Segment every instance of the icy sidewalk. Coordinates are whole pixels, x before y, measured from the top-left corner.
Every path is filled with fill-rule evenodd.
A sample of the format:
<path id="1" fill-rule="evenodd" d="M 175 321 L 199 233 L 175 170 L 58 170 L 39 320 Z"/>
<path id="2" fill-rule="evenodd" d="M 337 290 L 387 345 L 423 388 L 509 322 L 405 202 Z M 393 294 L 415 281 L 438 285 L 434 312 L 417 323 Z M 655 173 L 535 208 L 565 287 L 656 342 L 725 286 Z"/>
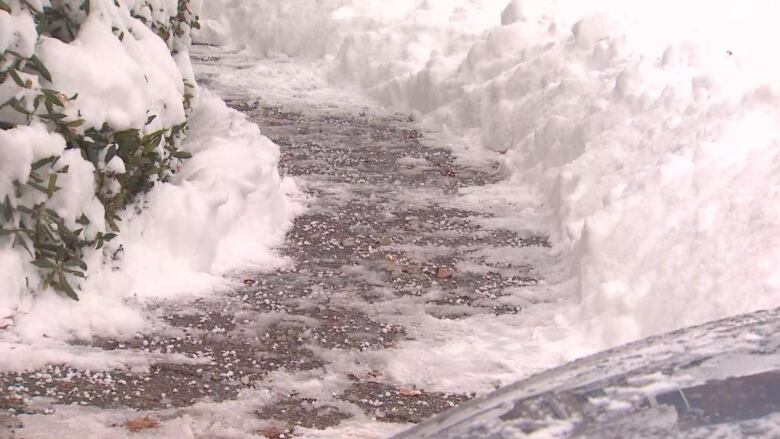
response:
<path id="1" fill-rule="evenodd" d="M 46 437 L 56 425 L 62 437 L 82 437 L 86 433 L 115 437 L 129 434 L 127 420 L 151 419 L 150 426 L 132 437 L 286 437 L 383 437 L 477 395 L 562 361 L 551 344 L 565 334 L 557 322 L 571 303 L 563 287 L 553 286 L 564 278 L 556 250 L 551 247 L 535 195 L 498 183 L 500 177 L 492 162 L 465 165 L 431 133 L 424 133 L 408 116 L 384 113 L 358 96 L 324 87 L 310 67 L 285 62 L 259 61 L 220 53 L 202 53 L 197 67 L 201 82 L 221 94 L 234 107 L 246 113 L 282 150 L 282 171 L 310 195 L 308 212 L 297 219 L 282 251 L 292 264 L 271 274 L 246 273 L 239 278 L 245 286 L 227 295 L 190 302 L 161 302 L 154 312 L 165 320 L 167 326 L 128 340 L 97 340 L 94 344 L 116 354 L 166 354 L 130 370 L 120 369 L 97 372 L 67 366 L 51 367 L 31 373 L 2 376 L 0 385 L 13 387 L 10 403 L 26 415 L 17 417 L 23 437 Z"/>

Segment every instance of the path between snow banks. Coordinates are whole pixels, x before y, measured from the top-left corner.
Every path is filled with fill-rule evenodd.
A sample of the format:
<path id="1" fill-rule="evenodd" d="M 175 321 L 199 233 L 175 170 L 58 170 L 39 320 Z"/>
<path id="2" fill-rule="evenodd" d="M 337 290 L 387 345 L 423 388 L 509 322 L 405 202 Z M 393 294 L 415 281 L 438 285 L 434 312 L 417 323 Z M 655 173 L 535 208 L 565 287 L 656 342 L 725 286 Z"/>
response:
<path id="1" fill-rule="evenodd" d="M 501 185 L 493 163 L 466 165 L 424 133 L 408 116 L 386 113 L 354 97 L 329 98 L 338 93 L 300 82 L 300 67 L 205 50 L 196 60 L 201 83 L 221 94 L 231 106 L 246 113 L 282 150 L 281 172 L 294 177 L 308 197 L 308 211 L 297 219 L 281 252 L 291 260 L 289 266 L 272 273 L 241 273 L 245 288 L 205 300 L 161 304 L 150 311 L 167 323 L 163 328 L 130 340 L 95 340 L 92 345 L 73 348 L 93 351 L 98 348 L 137 363 L 134 367 L 108 367 L 100 373 L 59 364 L 28 373 L 0 375 L 1 407 L 21 415 L 7 421 L 21 438 L 46 437 L 56 427 L 59 437 L 82 437 L 85 432 L 114 437 L 129 434 L 126 421 L 149 416 L 156 425 L 132 437 L 291 437 L 383 437 L 482 393 L 559 362 L 545 341 L 563 335 L 555 320 L 569 302 L 562 289 L 550 286 L 562 278 L 556 250 L 551 248 L 531 197 Z M 277 94 L 283 82 L 290 87 L 284 97 Z"/>

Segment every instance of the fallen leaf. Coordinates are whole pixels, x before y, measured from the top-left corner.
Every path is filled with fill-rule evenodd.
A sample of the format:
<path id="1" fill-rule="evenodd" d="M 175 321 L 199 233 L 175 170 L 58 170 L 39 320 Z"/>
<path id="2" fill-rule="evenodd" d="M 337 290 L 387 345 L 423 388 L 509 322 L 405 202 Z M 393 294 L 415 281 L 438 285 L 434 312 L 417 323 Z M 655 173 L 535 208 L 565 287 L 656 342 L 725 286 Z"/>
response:
<path id="1" fill-rule="evenodd" d="M 436 277 L 439 279 L 447 279 L 451 278 L 454 274 L 455 273 L 454 269 L 447 267 L 438 267 L 436 273 Z"/>
<path id="2" fill-rule="evenodd" d="M 421 391 L 412 387 L 402 387 L 404 386 L 400 387 L 398 391 L 401 396 L 410 397 L 423 395 Z"/>
<path id="3" fill-rule="evenodd" d="M 138 432 L 142 430 L 155 428 L 159 427 L 160 423 L 153 419 L 148 416 L 138 418 L 134 419 L 130 419 L 126 421 L 125 426 L 130 432 Z"/>
<path id="4" fill-rule="evenodd" d="M 244 279 L 243 283 L 248 286 L 254 286 L 257 282 L 257 280 L 249 278 L 245 279 Z"/>
<path id="5" fill-rule="evenodd" d="M 284 429 L 272 426 L 270 427 L 263 428 L 257 431 L 257 433 L 268 439 L 280 439 L 290 437 L 292 437 L 290 433 L 290 429 Z"/>

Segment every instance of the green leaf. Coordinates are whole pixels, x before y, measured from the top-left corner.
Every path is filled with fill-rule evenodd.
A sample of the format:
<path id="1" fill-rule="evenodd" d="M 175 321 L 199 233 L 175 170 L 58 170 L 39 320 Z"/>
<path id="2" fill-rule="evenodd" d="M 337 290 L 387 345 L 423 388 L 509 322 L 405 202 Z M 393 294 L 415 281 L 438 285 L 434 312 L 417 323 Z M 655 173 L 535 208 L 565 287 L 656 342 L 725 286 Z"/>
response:
<path id="1" fill-rule="evenodd" d="M 48 198 L 52 197 L 56 191 L 60 189 L 56 186 L 58 175 L 59 174 L 50 174 L 47 189 L 47 194 Z"/>
<path id="2" fill-rule="evenodd" d="M 35 213 L 36 212 L 29 208 L 28 207 L 19 205 L 17 208 L 20 212 L 30 215 L 34 215 Z"/>
<path id="3" fill-rule="evenodd" d="M 108 149 L 105 156 L 104 161 L 104 163 L 108 164 L 117 153 L 117 146 L 116 144 L 112 144 Z"/>
<path id="4" fill-rule="evenodd" d="M 37 244 L 36 249 L 42 252 L 46 252 L 50 253 L 54 255 L 60 250 L 60 246 L 52 244 L 47 244 L 43 243 L 45 244 Z"/>
<path id="5" fill-rule="evenodd" d="M 40 268 L 48 269 L 52 269 L 56 268 L 56 266 L 53 262 L 48 259 L 44 258 L 39 258 L 32 261 L 32 264 Z"/>
<path id="6" fill-rule="evenodd" d="M 33 257 L 33 252 L 32 252 L 27 244 L 26 240 L 21 236 L 18 232 L 12 246 L 15 247 L 18 245 L 25 249 L 30 256 Z"/>
<path id="7" fill-rule="evenodd" d="M 87 270 L 87 264 L 83 261 L 81 259 L 75 258 L 74 259 L 70 259 L 63 264 L 66 267 L 72 267 L 76 266 L 80 268 L 85 271 Z"/>
<path id="8" fill-rule="evenodd" d="M 45 209 L 45 211 L 54 222 L 61 222 L 61 220 L 58 214 L 55 210 L 49 208 Z"/>
<path id="9" fill-rule="evenodd" d="M 45 119 L 53 121 L 60 121 L 66 118 L 67 117 L 64 113 L 56 112 L 53 112 L 39 116 L 43 119 Z"/>
<path id="10" fill-rule="evenodd" d="M 31 63 L 33 68 L 45 79 L 49 82 L 52 83 L 52 78 L 51 74 L 41 61 L 36 55 L 34 55 L 28 59 Z"/>
<path id="11" fill-rule="evenodd" d="M 28 116 L 32 114 L 27 109 L 22 106 L 18 99 L 14 98 L 13 98 L 9 101 L 9 105 L 15 110 L 20 113 Z"/>
<path id="12" fill-rule="evenodd" d="M 98 168 L 98 149 L 92 144 L 87 144 L 83 149 L 87 160 L 91 162 L 95 168 Z"/>
<path id="13" fill-rule="evenodd" d="M 62 106 L 64 105 L 60 97 L 59 93 L 55 90 L 44 88 L 41 91 L 45 98 L 55 105 Z"/>
<path id="14" fill-rule="evenodd" d="M 24 81 L 21 78 L 18 74 L 15 69 L 10 69 L 9 68 L 8 73 L 19 87 L 26 88 Z"/>
<path id="15" fill-rule="evenodd" d="M 184 123 L 178 124 L 176 125 L 171 128 L 171 136 L 175 136 L 186 128 L 187 124 L 187 122 L 182 122 Z"/>
<path id="16" fill-rule="evenodd" d="M 48 189 L 37 183 L 33 181 L 28 181 L 28 185 L 33 188 L 43 193 L 48 195 Z"/>
<path id="17" fill-rule="evenodd" d="M 0 10 L 2 10 L 10 14 L 12 13 L 12 11 L 9 5 L 8 5 L 2 0 L 0 0 Z"/>
<path id="18" fill-rule="evenodd" d="M 58 278 L 59 276 L 58 288 L 63 292 L 70 298 L 75 301 L 80 301 L 78 296 L 68 282 L 66 277 L 64 273 L 59 273 Z"/>
<path id="19" fill-rule="evenodd" d="M 172 156 L 178 159 L 188 159 L 192 158 L 192 154 L 186 151 L 177 151 L 172 154 Z"/>
<path id="20" fill-rule="evenodd" d="M 81 126 L 85 123 L 85 120 L 83 119 L 77 119 L 66 123 L 66 126 L 69 127 L 73 128 Z"/>
<path id="21" fill-rule="evenodd" d="M 37 161 L 32 164 L 32 171 L 35 171 L 39 169 L 47 164 L 52 163 L 57 159 L 55 156 L 45 158 Z"/>
<path id="22" fill-rule="evenodd" d="M 67 273 L 71 274 L 80 278 L 84 279 L 87 277 L 86 276 L 83 272 L 69 269 L 64 269 L 63 271 Z"/>
<path id="23" fill-rule="evenodd" d="M 0 206 L 2 209 L 3 217 L 4 217 L 6 221 L 11 221 L 13 218 L 13 208 L 10 199 L 8 195 L 6 195 L 4 202 Z"/>
<path id="24" fill-rule="evenodd" d="M 89 219 L 86 215 L 82 213 L 82 214 L 78 220 L 77 219 L 76 223 L 86 226 L 90 224 L 90 220 Z"/>
<path id="25" fill-rule="evenodd" d="M 29 180 L 34 182 L 40 184 L 43 182 L 43 179 L 39 176 L 37 172 L 31 172 L 29 176 Z"/>

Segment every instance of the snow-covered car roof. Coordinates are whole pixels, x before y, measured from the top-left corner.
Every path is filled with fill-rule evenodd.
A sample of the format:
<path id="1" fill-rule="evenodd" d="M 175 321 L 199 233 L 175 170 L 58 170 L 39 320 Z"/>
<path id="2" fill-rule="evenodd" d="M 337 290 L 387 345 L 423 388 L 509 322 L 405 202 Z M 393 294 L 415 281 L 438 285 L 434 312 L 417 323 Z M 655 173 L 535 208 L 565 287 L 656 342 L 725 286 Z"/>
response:
<path id="1" fill-rule="evenodd" d="M 569 438 L 682 437 L 780 437 L 780 309 L 738 316 L 650 338 L 591 356 L 545 372 L 504 388 L 433 418 L 401 434 L 395 438 L 492 438 L 555 437 Z"/>

